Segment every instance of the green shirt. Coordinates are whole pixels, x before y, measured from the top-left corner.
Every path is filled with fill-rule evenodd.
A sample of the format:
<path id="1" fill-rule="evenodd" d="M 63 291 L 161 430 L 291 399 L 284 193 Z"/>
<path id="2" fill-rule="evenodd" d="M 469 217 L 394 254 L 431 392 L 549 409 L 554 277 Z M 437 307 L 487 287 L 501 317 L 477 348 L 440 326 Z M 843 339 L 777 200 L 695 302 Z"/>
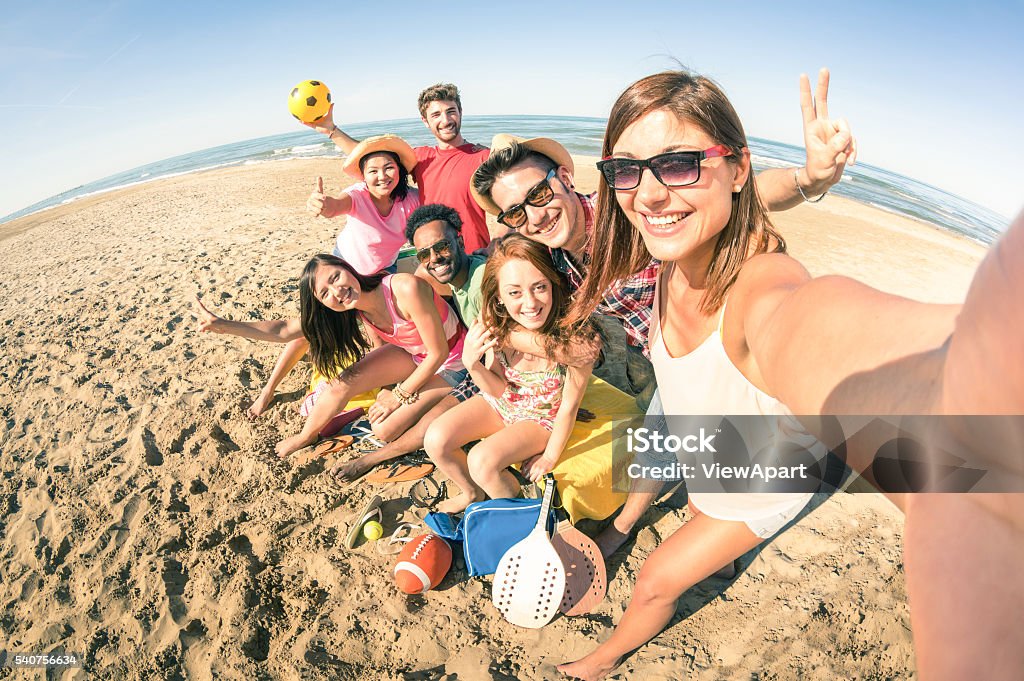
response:
<path id="1" fill-rule="evenodd" d="M 463 321 L 469 327 L 479 316 L 482 303 L 481 287 L 486 257 L 482 255 L 469 255 L 468 274 L 465 284 L 461 288 L 452 287 L 453 294 L 458 311 Z"/>

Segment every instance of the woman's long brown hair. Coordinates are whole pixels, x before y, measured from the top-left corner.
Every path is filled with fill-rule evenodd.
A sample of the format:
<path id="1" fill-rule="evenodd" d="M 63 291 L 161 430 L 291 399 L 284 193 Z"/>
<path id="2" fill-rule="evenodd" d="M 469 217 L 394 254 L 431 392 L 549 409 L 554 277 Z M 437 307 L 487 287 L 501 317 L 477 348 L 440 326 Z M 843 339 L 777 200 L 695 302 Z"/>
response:
<path id="1" fill-rule="evenodd" d="M 318 300 L 314 292 L 316 271 L 323 265 L 332 265 L 345 268 L 358 282 L 363 294 L 378 287 L 386 274 L 382 272 L 369 276 L 360 275 L 347 261 L 329 254 L 317 254 L 304 267 L 299 286 L 300 300 L 300 321 L 303 334 L 310 344 L 309 352 L 311 360 L 318 373 L 329 379 L 335 378 L 340 372 L 341 367 L 359 360 L 371 347 L 359 325 L 358 313 L 355 309 L 341 312 L 332 310 Z"/>
<path id="2" fill-rule="evenodd" d="M 724 159 L 735 164 L 748 144 L 739 117 L 723 91 L 712 80 L 683 71 L 667 71 L 641 79 L 629 86 L 616 101 L 610 113 L 601 156 L 609 158 L 618 139 L 629 125 L 653 111 L 664 110 L 674 113 L 679 119 L 696 126 L 716 142 L 729 148 L 734 154 Z M 589 271 L 566 316 L 565 323 L 572 324 L 589 316 L 602 299 L 602 294 L 618 281 L 643 270 L 651 261 L 640 231 L 632 225 L 619 206 L 614 193 L 602 177 L 599 188 Z M 732 208 L 729 221 L 718 237 L 707 275 L 705 292 L 700 303 L 701 312 L 709 316 L 721 307 L 728 289 L 734 282 L 744 262 L 752 255 L 765 252 L 785 252 L 785 242 L 772 226 L 766 210 L 759 199 L 752 171 L 740 191 L 732 195 Z"/>

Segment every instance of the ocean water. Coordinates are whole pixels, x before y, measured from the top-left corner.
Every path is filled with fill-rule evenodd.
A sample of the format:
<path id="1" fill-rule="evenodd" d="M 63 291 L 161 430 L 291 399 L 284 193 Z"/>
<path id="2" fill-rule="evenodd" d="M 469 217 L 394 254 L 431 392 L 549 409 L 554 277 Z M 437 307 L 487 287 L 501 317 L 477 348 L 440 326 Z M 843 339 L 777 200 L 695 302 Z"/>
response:
<path id="1" fill-rule="evenodd" d="M 1009 224 L 1008 219 L 988 209 L 932 186 L 868 164 L 858 163 L 846 171 L 840 183 L 832 189 L 833 193 L 895 213 L 926 221 L 985 245 L 991 244 Z M 222 167 L 282 161 L 298 158 L 341 156 L 332 143 L 311 130 L 302 130 L 229 144 L 158 161 L 73 188 L 0 219 L 4 222 L 50 207 L 111 190 L 168 177 Z M 497 132 L 508 132 L 527 137 L 551 137 L 562 143 L 571 153 L 599 156 L 606 120 L 594 118 L 539 116 L 472 116 L 463 121 L 463 134 L 469 140 L 486 145 Z M 434 144 L 434 139 L 419 119 L 402 119 L 344 126 L 345 130 L 357 139 L 387 132 L 399 134 L 414 146 Z M 803 165 L 804 151 L 798 147 L 753 137 L 749 140 L 755 169 Z"/>

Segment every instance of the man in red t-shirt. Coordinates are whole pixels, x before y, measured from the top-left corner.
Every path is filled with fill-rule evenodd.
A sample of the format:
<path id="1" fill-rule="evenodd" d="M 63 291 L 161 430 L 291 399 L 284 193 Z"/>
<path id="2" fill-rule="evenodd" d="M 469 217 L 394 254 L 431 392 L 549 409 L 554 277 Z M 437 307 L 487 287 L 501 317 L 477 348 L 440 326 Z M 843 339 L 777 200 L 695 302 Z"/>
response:
<path id="1" fill-rule="evenodd" d="M 490 149 L 466 141 L 461 134 L 462 105 L 458 89 L 454 84 L 441 83 L 429 87 L 419 94 L 418 103 L 421 119 L 438 141 L 435 147 L 415 147 L 417 164 L 411 173 L 420 190 L 423 204 L 439 203 L 454 208 L 463 220 L 463 239 L 466 251 L 471 253 L 487 246 L 492 237 L 500 236 L 507 230 L 499 225 L 494 236 L 489 233 L 484 212 L 472 197 L 469 188 L 473 173 L 488 157 Z M 304 124 L 330 138 L 339 149 L 348 155 L 358 143 L 333 123 L 333 104 L 327 115 L 314 123 Z"/>

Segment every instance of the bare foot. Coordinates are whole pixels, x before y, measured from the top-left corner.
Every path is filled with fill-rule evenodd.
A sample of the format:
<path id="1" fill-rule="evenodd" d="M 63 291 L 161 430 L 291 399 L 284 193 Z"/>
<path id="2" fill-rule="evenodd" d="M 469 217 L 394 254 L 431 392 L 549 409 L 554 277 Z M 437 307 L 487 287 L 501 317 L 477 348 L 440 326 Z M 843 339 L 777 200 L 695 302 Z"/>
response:
<path id="1" fill-rule="evenodd" d="M 619 658 L 608 662 L 602 662 L 595 658 L 595 652 L 577 661 L 556 666 L 558 670 L 570 678 L 579 679 L 586 681 L 598 681 L 604 678 L 619 665 Z"/>
<path id="2" fill-rule="evenodd" d="M 629 539 L 630 533 L 621 531 L 612 523 L 595 538 L 595 542 L 598 546 L 605 560 L 607 560 Z"/>
<path id="3" fill-rule="evenodd" d="M 455 497 L 444 501 L 438 504 L 437 511 L 441 513 L 445 513 L 454 514 L 463 512 L 467 508 L 469 504 L 483 500 L 483 496 L 478 496 L 471 494 L 463 493 Z"/>
<path id="4" fill-rule="evenodd" d="M 259 396 L 254 401 L 247 410 L 247 415 L 250 420 L 253 421 L 263 414 L 272 403 L 274 399 L 274 393 L 261 392 Z"/>
<path id="5" fill-rule="evenodd" d="M 316 438 L 306 439 L 300 434 L 285 439 L 281 441 L 276 445 L 275 450 L 278 458 L 284 458 L 298 450 L 313 443 Z"/>
<path id="6" fill-rule="evenodd" d="M 349 481 L 360 477 L 366 473 L 377 464 L 370 459 L 370 455 L 365 455 L 349 461 L 337 463 L 330 471 L 332 475 L 341 480 Z"/>

